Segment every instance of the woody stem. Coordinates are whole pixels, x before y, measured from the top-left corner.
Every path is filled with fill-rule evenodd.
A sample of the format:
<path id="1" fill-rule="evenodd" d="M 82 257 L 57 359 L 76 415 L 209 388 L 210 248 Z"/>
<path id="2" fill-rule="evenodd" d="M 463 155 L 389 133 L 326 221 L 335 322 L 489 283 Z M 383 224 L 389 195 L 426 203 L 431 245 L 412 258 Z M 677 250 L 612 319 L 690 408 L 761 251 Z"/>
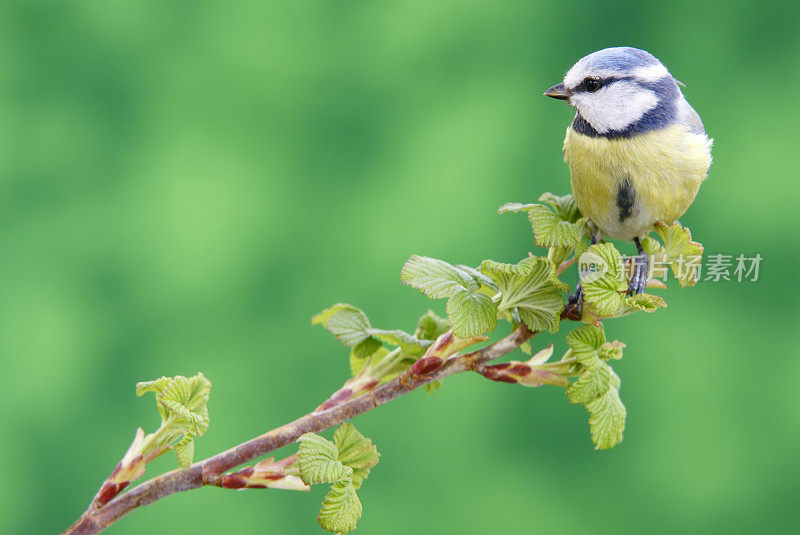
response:
<path id="1" fill-rule="evenodd" d="M 413 374 L 411 370 L 363 395 L 345 401 L 325 410 L 312 412 L 284 425 L 195 464 L 184 470 L 175 470 L 149 480 L 118 496 L 100 508 L 90 508 L 63 534 L 71 535 L 99 533 L 128 513 L 175 493 L 214 484 L 219 475 L 240 465 L 294 442 L 305 433 L 323 431 L 402 396 L 417 388 L 454 374 L 475 369 L 484 363 L 502 356 L 517 348 L 536 334 L 528 329 L 524 324 L 509 335 L 495 343 L 467 354 L 454 356 L 446 360 L 442 366 L 422 376 Z"/>

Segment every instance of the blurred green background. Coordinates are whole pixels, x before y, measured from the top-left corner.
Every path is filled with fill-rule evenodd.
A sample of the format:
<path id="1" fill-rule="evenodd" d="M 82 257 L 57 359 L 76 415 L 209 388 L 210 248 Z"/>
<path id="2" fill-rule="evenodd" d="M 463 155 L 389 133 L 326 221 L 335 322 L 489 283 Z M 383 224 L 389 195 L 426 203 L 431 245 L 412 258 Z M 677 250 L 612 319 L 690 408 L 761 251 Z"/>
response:
<path id="1" fill-rule="evenodd" d="M 159 422 L 151 400 L 134 397 L 136 381 L 202 370 L 213 382 L 210 431 L 196 445 L 200 459 L 296 417 L 317 405 L 348 376 L 347 352 L 322 329 L 310 327 L 310 316 L 338 300 L 364 307 L 377 327 L 410 329 L 426 307 L 444 308 L 398 282 L 401 264 L 413 252 L 476 265 L 483 257 L 515 262 L 534 246 L 523 216 L 496 216 L 496 207 L 507 201 L 533 201 L 542 191 L 568 192 L 568 172 L 559 150 L 572 111 L 541 95 L 575 60 L 598 48 L 627 44 L 651 50 L 687 85 L 685 92 L 715 139 L 712 173 L 684 221 L 710 253 L 763 255 L 760 280 L 669 288 L 667 310 L 607 324 L 609 336 L 627 342 L 626 358 L 616 365 L 629 415 L 624 443 L 610 452 L 592 451 L 584 408 L 568 404 L 561 390 L 515 388 L 467 375 L 451 378 L 434 397 L 420 391 L 354 421 L 379 447 L 383 459 L 362 489 L 362 533 L 714 533 L 785 532 L 797 526 L 800 360 L 792 334 L 800 317 L 797 303 L 798 87 L 800 83 L 800 3 L 790 2 L 320 1 L 316 2 L 6 1 L 0 5 L 0 346 L 1 355 L 0 533 L 54 533 L 76 518 L 128 446 L 138 425 L 152 430 Z M 123 518 L 112 533 L 321 533 L 314 519 L 324 493 L 233 492 L 207 488 L 169 498 Z M 176 465 L 169 454 L 147 469 L 149 477 Z"/>

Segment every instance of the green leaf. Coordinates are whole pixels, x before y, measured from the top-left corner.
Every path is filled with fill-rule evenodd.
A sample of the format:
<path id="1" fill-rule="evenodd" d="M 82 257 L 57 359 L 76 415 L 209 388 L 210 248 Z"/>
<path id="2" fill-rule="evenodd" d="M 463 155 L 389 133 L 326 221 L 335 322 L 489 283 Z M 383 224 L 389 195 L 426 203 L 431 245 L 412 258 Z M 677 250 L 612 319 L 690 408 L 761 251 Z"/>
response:
<path id="1" fill-rule="evenodd" d="M 693 286 L 697 281 L 697 272 L 703 251 L 703 247 L 700 243 L 692 241 L 691 232 L 686 228 L 677 223 L 668 227 L 659 221 L 656 225 L 656 231 L 664 242 L 663 252 L 672 269 L 673 273 L 682 287 Z"/>
<path id="2" fill-rule="evenodd" d="M 358 489 L 371 470 L 379 461 L 379 454 L 376 447 L 371 440 L 366 438 L 358 432 L 354 426 L 348 423 L 344 423 L 334 432 L 334 440 L 338 453 L 338 460 L 353 470 L 352 481 L 354 488 Z"/>
<path id="3" fill-rule="evenodd" d="M 479 270 L 469 266 L 463 265 L 457 265 L 456 267 L 471 276 L 475 282 L 486 287 L 491 289 L 497 291 L 497 288 L 494 282 L 487 276 Z"/>
<path id="4" fill-rule="evenodd" d="M 577 264 L 581 256 L 590 246 L 587 242 L 582 239 L 576 245 L 573 249 L 574 253 L 574 257 Z M 587 227 L 584 227 L 585 231 Z"/>
<path id="5" fill-rule="evenodd" d="M 491 260 L 484 260 L 481 265 L 481 270 L 494 280 L 495 284 L 501 289 L 501 285 L 492 277 L 496 274 L 513 275 L 528 275 L 536 271 L 540 270 L 544 259 L 540 257 L 527 257 L 515 264 L 502 263 Z"/>
<path id="6" fill-rule="evenodd" d="M 579 369 L 582 375 L 567 388 L 567 395 L 570 402 L 583 404 L 590 413 L 590 430 L 597 449 L 611 448 L 621 440 L 625 421 L 625 409 L 618 396 L 620 382 L 619 378 L 605 361 L 622 357 L 623 344 L 617 341 L 607 342 L 602 326 L 586 325 L 566 335 L 570 349 L 565 357 L 570 356 L 575 358 L 581 365 Z"/>
<path id="7" fill-rule="evenodd" d="M 609 389 L 606 393 L 586 405 L 587 410 L 590 414 L 589 422 L 592 439 L 597 449 L 606 449 L 614 447 L 622 440 L 626 417 L 626 409 L 619 397 L 618 389 L 620 384 L 617 378 L 617 386 Z"/>
<path id="8" fill-rule="evenodd" d="M 440 335 L 450 329 L 449 321 L 445 318 L 441 318 L 429 309 L 425 314 L 420 317 L 418 322 L 418 326 L 415 332 L 415 335 L 418 339 L 432 341 L 436 340 Z"/>
<path id="9" fill-rule="evenodd" d="M 362 513 L 362 506 L 352 482 L 348 480 L 342 480 L 334 483 L 326 496 L 317 519 L 321 527 L 327 531 L 334 533 L 347 533 L 354 530 Z"/>
<path id="10" fill-rule="evenodd" d="M 424 348 L 430 345 L 429 341 L 420 340 L 415 336 L 401 330 L 389 330 L 371 329 L 367 332 L 375 338 L 386 344 L 401 347 L 405 353 L 421 354 L 424 352 Z"/>
<path id="11" fill-rule="evenodd" d="M 610 243 L 603 243 L 590 246 L 579 258 L 579 268 L 581 272 L 581 283 L 584 293 L 585 302 L 589 304 L 598 317 L 614 317 L 619 312 L 623 305 L 623 295 L 627 290 L 627 286 L 622 265 L 622 257 L 616 248 Z"/>
<path id="12" fill-rule="evenodd" d="M 175 379 L 163 376 L 160 378 L 155 380 L 142 382 L 138 382 L 136 386 L 136 395 L 141 396 L 147 392 L 154 392 L 158 395 Z"/>
<path id="13" fill-rule="evenodd" d="M 397 359 L 397 370 L 389 374 L 381 374 L 380 380 L 385 381 L 391 379 L 393 375 L 403 371 L 403 366 L 408 367 L 417 358 L 423 354 L 425 350 L 432 342 L 428 340 L 421 340 L 415 336 L 401 330 L 385 330 L 373 328 L 364 312 L 358 308 L 348 304 L 339 303 L 315 316 L 312 320 L 312 324 L 321 324 L 326 328 L 347 347 L 352 347 L 350 358 L 351 369 L 354 375 L 362 371 L 367 364 L 375 365 L 390 352 L 383 350 L 383 344 L 400 347 L 401 351 Z"/>
<path id="14" fill-rule="evenodd" d="M 492 278 L 501 292 L 501 300 L 498 306 L 499 311 L 517 311 L 521 320 L 532 330 L 537 331 L 549 330 L 553 331 L 557 330 L 563 303 L 560 284 L 555 277 L 554 267 L 548 259 L 540 257 L 529 257 L 515 264 L 504 264 L 489 260 L 483 262 L 481 270 Z"/>
<path id="15" fill-rule="evenodd" d="M 193 439 L 203 435 L 209 427 L 210 421 L 207 405 L 210 395 L 211 383 L 201 372 L 190 378 L 178 375 L 173 378 L 163 377 L 153 381 L 138 383 L 136 389 L 138 397 L 150 391 L 156 393 L 156 403 L 162 422 L 158 430 L 145 438 L 142 454 L 145 455 L 162 447 L 173 446 L 180 466 L 185 469 L 192 464 L 194 449 Z"/>
<path id="16" fill-rule="evenodd" d="M 204 424 L 204 415 L 199 411 L 194 410 L 194 407 L 189 403 L 191 398 L 193 389 L 192 380 L 182 376 L 176 376 L 172 382 L 165 387 L 157 397 L 159 404 L 166 410 L 170 417 L 174 418 L 178 421 L 191 425 L 200 426 Z"/>
<path id="17" fill-rule="evenodd" d="M 583 216 L 574 199 L 573 195 L 569 194 L 562 196 L 557 196 L 549 192 L 546 192 L 539 197 L 538 201 L 547 203 L 552 207 L 559 219 L 574 223 Z"/>
<path id="18" fill-rule="evenodd" d="M 621 317 L 635 312 L 642 311 L 649 313 L 653 313 L 660 308 L 664 308 L 667 306 L 662 297 L 650 294 L 643 293 L 623 298 L 622 307 L 617 312 L 615 317 Z"/>
<path id="19" fill-rule="evenodd" d="M 609 366 L 597 360 L 596 367 L 587 370 L 575 381 L 569 386 L 566 392 L 568 398 L 572 403 L 583 404 L 585 405 L 606 393 L 611 387 L 611 376 L 612 372 Z"/>
<path id="20" fill-rule="evenodd" d="M 654 255 L 664 251 L 663 250 L 661 244 L 655 239 L 649 235 L 647 235 L 642 238 L 640 242 L 645 252 L 649 255 Z"/>
<path id="21" fill-rule="evenodd" d="M 401 279 L 404 283 L 420 290 L 431 298 L 449 298 L 446 306 L 449 322 L 455 335 L 460 338 L 470 338 L 479 336 L 495 328 L 497 321 L 497 309 L 491 297 L 481 290 L 483 286 L 478 282 L 481 277 L 476 278 L 469 272 L 439 260 L 415 255 L 410 258 L 403 267 Z"/>
<path id="22" fill-rule="evenodd" d="M 375 446 L 350 424 L 344 423 L 337 429 L 332 442 L 314 433 L 308 433 L 301 436 L 297 463 L 301 477 L 306 484 L 333 483 L 323 502 L 321 510 L 317 518 L 323 529 L 335 533 L 347 533 L 354 529 L 363 512 L 356 490 L 367 476 L 370 470 L 378 461 L 379 455 Z"/>
<path id="23" fill-rule="evenodd" d="M 404 265 L 401 272 L 401 282 L 421 291 L 429 297 L 436 299 L 450 297 L 464 290 L 472 291 L 478 289 L 478 285 L 469 274 L 444 261 L 427 257 L 412 255 Z"/>
<path id="24" fill-rule="evenodd" d="M 583 229 L 581 225 L 562 220 L 548 208 L 543 205 L 535 205 L 528 210 L 528 217 L 533 229 L 536 245 L 542 247 L 557 247 L 574 246 L 581 240 Z"/>
<path id="25" fill-rule="evenodd" d="M 298 463 L 301 477 L 306 484 L 334 483 L 343 479 L 350 479 L 353 470 L 338 460 L 338 451 L 334 443 L 314 433 L 306 433 L 299 438 Z"/>
<path id="26" fill-rule="evenodd" d="M 497 323 L 497 307 L 490 297 L 482 293 L 467 291 L 461 291 L 454 294 L 447 302 L 446 309 L 454 334 L 460 338 L 470 338 L 480 336 L 493 330 Z"/>
<path id="27" fill-rule="evenodd" d="M 547 256 L 553 264 L 557 268 L 564 262 L 569 259 L 575 249 L 575 247 L 570 246 L 566 247 L 549 247 Z"/>
<path id="28" fill-rule="evenodd" d="M 528 212 L 528 217 L 534 232 L 536 245 L 542 247 L 573 247 L 580 241 L 585 225 L 578 223 L 581 215 L 571 195 L 559 197 L 549 193 L 544 193 L 539 200 L 550 204 L 555 211 L 555 213 L 543 205 L 537 204 L 507 203 L 499 208 L 498 213 L 507 213 Z"/>
<path id="29" fill-rule="evenodd" d="M 599 348 L 598 353 L 599 357 L 603 360 L 618 360 L 622 358 L 625 344 L 617 340 L 611 342 L 605 343 Z"/>
<path id="30" fill-rule="evenodd" d="M 174 449 L 179 466 L 183 469 L 188 469 L 192 464 L 194 453 L 194 441 L 188 434 L 182 440 L 174 445 Z"/>
<path id="31" fill-rule="evenodd" d="M 371 354 L 361 354 L 356 351 L 358 346 L 351 351 L 350 360 L 351 372 L 353 376 L 358 375 L 367 364 L 374 365 L 381 361 L 390 351 L 378 342 L 378 349 Z M 371 337 L 369 341 L 375 341 Z"/>
<path id="32" fill-rule="evenodd" d="M 312 318 L 312 325 L 321 324 L 327 329 L 341 342 L 347 347 L 355 347 L 369 336 L 366 331 L 372 327 L 365 313 L 360 309 L 351 305 L 342 303 L 338 303 L 330 308 L 323 311 Z"/>
<path id="33" fill-rule="evenodd" d="M 586 325 L 574 330 L 567 335 L 566 340 L 570 348 L 577 359 L 582 362 L 587 361 L 591 361 L 593 357 L 597 357 L 600 349 L 606 341 L 604 330 L 602 325 L 597 326 L 593 325 Z"/>
<path id="34" fill-rule="evenodd" d="M 389 381 L 410 367 L 418 358 L 424 354 L 425 350 L 433 341 L 427 340 L 421 340 L 403 331 L 383 331 L 376 329 L 371 329 L 367 331 L 374 336 L 367 339 L 351 351 L 350 360 L 351 371 L 354 376 L 364 373 L 378 380 L 382 383 Z M 360 347 L 368 344 L 370 348 L 378 347 L 373 353 L 355 351 Z M 396 349 L 391 351 L 382 345 L 381 341 L 391 345 L 398 345 Z M 383 361 L 389 358 L 391 362 Z"/>
<path id="35" fill-rule="evenodd" d="M 538 205 L 534 204 L 526 204 L 514 202 L 503 204 L 498 210 L 498 214 L 511 213 L 517 213 L 523 211 L 528 211 Z"/>
<path id="36" fill-rule="evenodd" d="M 353 357 L 357 359 L 367 359 L 384 346 L 382 344 L 379 340 L 371 337 L 365 339 L 354 347 L 352 350 Z"/>

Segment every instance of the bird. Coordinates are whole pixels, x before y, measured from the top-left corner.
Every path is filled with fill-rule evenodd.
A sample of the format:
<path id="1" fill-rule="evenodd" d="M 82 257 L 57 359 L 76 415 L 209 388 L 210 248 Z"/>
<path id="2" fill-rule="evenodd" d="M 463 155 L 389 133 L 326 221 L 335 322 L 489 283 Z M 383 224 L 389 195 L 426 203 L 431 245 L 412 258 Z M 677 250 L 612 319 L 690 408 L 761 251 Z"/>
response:
<path id="1" fill-rule="evenodd" d="M 627 292 L 632 295 L 645 292 L 650 264 L 640 240 L 654 229 L 657 222 L 672 224 L 687 211 L 709 171 L 713 139 L 708 137 L 701 118 L 684 97 L 680 85 L 661 61 L 647 51 L 627 46 L 601 49 L 583 57 L 568 70 L 562 81 L 546 90 L 543 95 L 568 102 L 575 110 L 574 118 L 567 128 L 563 146 L 563 157 L 569 168 L 572 193 L 577 206 L 592 224 L 591 243 L 595 244 L 603 237 L 633 241 L 638 248 Z M 579 283 L 567 306 L 566 316 L 582 314 L 582 291 Z"/>

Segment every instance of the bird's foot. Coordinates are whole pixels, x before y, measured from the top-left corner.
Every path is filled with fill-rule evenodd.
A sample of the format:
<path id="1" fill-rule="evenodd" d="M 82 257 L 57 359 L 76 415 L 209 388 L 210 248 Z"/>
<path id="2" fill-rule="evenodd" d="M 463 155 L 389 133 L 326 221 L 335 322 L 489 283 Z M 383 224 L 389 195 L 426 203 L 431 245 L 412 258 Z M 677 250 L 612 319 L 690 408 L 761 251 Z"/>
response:
<path id="1" fill-rule="evenodd" d="M 561 319 L 567 319 L 575 321 L 580 321 L 582 316 L 584 295 L 582 288 L 579 284 L 575 292 L 568 300 L 561 315 Z"/>
<path id="2" fill-rule="evenodd" d="M 638 256 L 634 258 L 634 264 L 632 276 L 629 282 L 628 291 L 629 295 L 637 295 L 646 291 L 649 272 L 649 258 L 647 254 L 642 251 Z"/>

